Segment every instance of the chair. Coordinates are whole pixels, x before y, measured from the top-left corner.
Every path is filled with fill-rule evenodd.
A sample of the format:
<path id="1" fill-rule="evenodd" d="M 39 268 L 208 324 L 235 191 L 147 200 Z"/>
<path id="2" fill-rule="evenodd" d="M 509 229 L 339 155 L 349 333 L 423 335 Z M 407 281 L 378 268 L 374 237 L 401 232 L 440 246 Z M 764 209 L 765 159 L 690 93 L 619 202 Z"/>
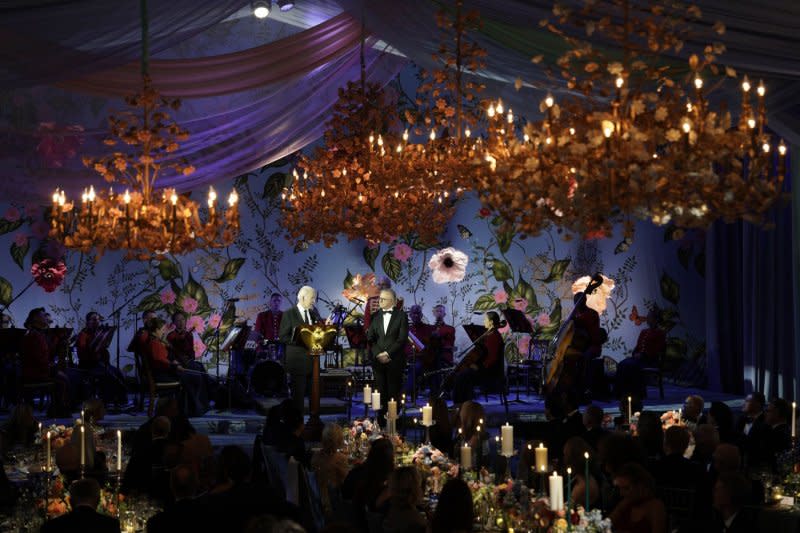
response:
<path id="1" fill-rule="evenodd" d="M 306 528 L 310 531 L 313 530 L 320 531 L 324 526 L 325 518 L 322 506 L 321 498 L 315 472 L 307 470 L 302 464 L 298 464 L 299 477 L 300 507 L 303 516 L 307 516 L 314 528 Z"/>
<path id="2" fill-rule="evenodd" d="M 653 366 L 643 366 L 642 369 L 643 376 L 645 380 L 649 377 L 656 377 L 659 389 L 660 399 L 664 400 L 663 371 L 665 355 L 662 351 L 656 359 L 656 364 Z"/>
<path id="3" fill-rule="evenodd" d="M 681 526 L 688 524 L 693 518 L 695 503 L 696 490 L 692 489 L 669 487 L 660 487 L 658 492 L 665 506 L 668 517 L 670 531 L 681 528 Z"/>
<path id="4" fill-rule="evenodd" d="M 53 403 L 54 392 L 57 384 L 51 380 L 46 380 L 42 381 L 22 381 L 19 388 L 19 403 L 29 403 L 34 407 L 36 397 L 40 403 L 40 408 L 44 409 L 46 399 L 49 403 Z"/>
<path id="5" fill-rule="evenodd" d="M 275 447 L 261 443 L 261 451 L 263 459 L 265 463 L 265 472 L 268 483 L 280 493 L 282 497 L 286 497 L 286 493 L 287 473 L 288 463 L 285 456 L 277 451 Z"/>
<path id="6" fill-rule="evenodd" d="M 143 397 L 146 391 L 148 395 L 149 401 L 147 413 L 149 417 L 153 416 L 155 406 L 155 402 L 161 393 L 179 393 L 181 389 L 181 385 L 179 381 L 155 381 L 152 375 L 148 359 L 134 351 L 134 357 L 136 361 L 137 371 L 139 382 L 140 405 L 143 407 Z"/>

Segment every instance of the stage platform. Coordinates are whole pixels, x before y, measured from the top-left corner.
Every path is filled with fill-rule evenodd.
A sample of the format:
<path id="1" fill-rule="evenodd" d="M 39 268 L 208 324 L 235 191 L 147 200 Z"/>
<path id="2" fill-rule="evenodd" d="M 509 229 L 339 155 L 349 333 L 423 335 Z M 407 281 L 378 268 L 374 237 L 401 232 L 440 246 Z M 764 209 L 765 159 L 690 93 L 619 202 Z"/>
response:
<path id="1" fill-rule="evenodd" d="M 262 431 L 266 413 L 270 407 L 280 402 L 282 398 L 256 398 L 256 409 L 211 410 L 203 416 L 189 419 L 199 433 L 207 434 L 216 449 L 228 445 L 239 445 L 249 452 L 255 435 Z M 493 434 L 499 432 L 498 427 L 507 422 L 516 425 L 515 437 L 521 441 L 544 438 L 545 422 L 543 396 L 521 392 L 517 403 L 517 392 L 513 388 L 509 397 L 508 416 L 497 395 L 490 395 L 488 402 L 481 398 L 475 398 L 485 407 L 487 418 L 486 428 Z M 648 386 L 648 396 L 644 401 L 644 410 L 662 412 L 681 408 L 687 395 L 696 394 L 704 398 L 707 409 L 713 401 L 723 401 L 738 413 L 742 407 L 743 397 L 664 383 L 665 398 L 661 399 L 657 388 Z M 354 418 L 364 417 L 364 406 L 358 392 L 355 396 L 348 412 L 348 402 L 340 398 L 324 396 L 321 400 L 321 416 L 324 422 L 334 422 L 346 425 Z M 146 412 L 127 412 L 118 414 L 108 414 L 100 425 L 125 431 L 136 430 L 147 418 Z M 420 407 L 425 403 L 423 398 L 419 398 L 416 409 L 409 405 L 405 411 L 405 429 L 412 440 L 419 441 L 422 437 L 422 428 L 413 429 L 413 418 L 420 417 Z M 603 408 L 606 414 L 617 417 L 620 413 L 620 405 L 615 401 L 597 401 L 593 402 Z M 47 419 L 42 412 L 37 412 L 37 417 L 45 423 L 70 424 L 80 415 L 76 412 L 73 419 Z M 0 411 L 0 424 L 4 423 L 10 414 L 6 411 Z M 369 409 L 369 417 L 374 415 Z"/>

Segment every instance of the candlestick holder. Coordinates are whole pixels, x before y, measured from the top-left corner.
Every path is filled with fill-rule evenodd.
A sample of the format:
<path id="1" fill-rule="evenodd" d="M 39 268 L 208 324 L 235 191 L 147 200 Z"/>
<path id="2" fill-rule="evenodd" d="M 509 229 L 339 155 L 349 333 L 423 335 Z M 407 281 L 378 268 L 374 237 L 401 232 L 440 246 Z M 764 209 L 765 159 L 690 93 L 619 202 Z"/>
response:
<path id="1" fill-rule="evenodd" d="M 505 466 L 504 481 L 511 479 L 510 462 L 511 458 L 517 454 L 516 449 L 510 453 L 500 453 L 501 456 L 505 458 Z"/>
<path id="2" fill-rule="evenodd" d="M 44 505 L 43 516 L 45 523 L 48 519 L 48 511 L 49 505 L 50 487 L 51 479 L 53 472 L 53 466 L 48 467 L 46 464 L 42 468 L 42 473 L 44 480 Z"/>
<path id="3" fill-rule="evenodd" d="M 85 464 L 81 464 L 80 469 L 80 479 L 84 479 L 86 470 Z"/>
<path id="4" fill-rule="evenodd" d="M 364 402 L 364 419 L 367 419 L 368 417 L 368 412 L 370 407 L 370 403 Z"/>
<path id="5" fill-rule="evenodd" d="M 437 423 L 434 419 L 430 424 L 426 424 L 422 421 L 421 424 L 425 429 L 425 439 L 424 443 L 425 445 L 429 445 L 431 444 L 430 437 L 430 427 L 431 427 Z"/>
<path id="6" fill-rule="evenodd" d="M 121 487 L 122 473 L 120 469 L 117 469 L 115 476 L 115 493 L 116 513 L 116 517 L 119 521 L 120 517 L 120 493 Z"/>

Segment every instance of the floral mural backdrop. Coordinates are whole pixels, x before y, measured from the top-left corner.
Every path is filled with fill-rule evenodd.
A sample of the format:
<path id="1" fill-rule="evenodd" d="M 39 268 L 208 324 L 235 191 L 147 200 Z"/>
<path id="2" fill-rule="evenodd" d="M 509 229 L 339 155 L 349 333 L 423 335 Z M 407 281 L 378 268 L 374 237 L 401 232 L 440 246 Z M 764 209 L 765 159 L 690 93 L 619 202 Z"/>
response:
<path id="1" fill-rule="evenodd" d="M 683 380 L 702 382 L 704 359 L 704 237 L 702 232 L 666 229 L 640 223 L 635 241 L 570 240 L 554 228 L 537 238 L 523 239 L 502 230 L 499 222 L 474 199 L 463 200 L 440 242 L 428 245 L 411 236 L 400 236 L 392 244 L 340 243 L 331 248 L 287 241 L 280 226 L 280 195 L 291 161 L 283 160 L 219 186 L 224 189 L 235 185 L 241 199 L 242 233 L 229 248 L 146 262 L 124 259 L 121 254 L 107 253 L 102 259 L 66 250 L 46 238 L 48 230 L 41 206 L 0 203 L 0 246 L 9 252 L 0 259 L 0 305 L 20 328 L 30 308 L 44 305 L 58 324 L 80 329 L 85 313 L 95 309 L 113 325 L 119 313 L 121 365 L 129 373 L 133 365 L 125 349 L 142 311 L 155 310 L 166 318 L 177 310 L 187 313 L 195 338 L 196 354 L 213 367 L 216 347 L 236 321 L 248 320 L 252 324 L 273 291 L 284 295 L 286 308 L 293 302 L 298 287 L 308 284 L 318 289 L 323 317 L 339 303 L 354 308 L 353 319 L 364 313 L 360 301 L 374 293 L 378 279 L 388 277 L 407 306 L 421 304 L 426 320 L 432 320 L 431 308 L 440 303 L 447 308 L 447 320 L 456 325 L 481 322 L 480 313 L 509 307 L 525 312 L 537 339 L 544 343 L 553 336 L 572 307 L 572 285 L 579 277 L 599 271 L 615 282 L 600 321 L 610 336 L 603 353 L 619 360 L 631 352 L 648 311 L 655 306 L 663 310 L 661 327 L 668 331 L 667 361 Z M 436 253 L 448 245 L 466 254 L 469 260 L 462 281 L 435 283 L 429 263 Z M 511 360 L 528 355 L 531 336 L 507 332 L 507 357 Z M 54 286 L 35 282 L 33 271 L 64 277 Z M 465 348 L 468 339 L 459 327 L 457 344 Z M 238 298 L 234 306 L 226 302 Z"/>

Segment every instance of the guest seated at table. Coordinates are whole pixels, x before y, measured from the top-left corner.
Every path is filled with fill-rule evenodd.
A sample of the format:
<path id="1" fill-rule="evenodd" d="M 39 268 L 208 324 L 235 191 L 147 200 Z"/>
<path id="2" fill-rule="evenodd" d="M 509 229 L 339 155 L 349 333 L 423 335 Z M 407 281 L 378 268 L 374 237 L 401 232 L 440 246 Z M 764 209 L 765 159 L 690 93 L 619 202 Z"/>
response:
<path id="1" fill-rule="evenodd" d="M 99 381 L 101 398 L 108 403 L 112 402 L 122 405 L 127 403 L 127 390 L 123 376 L 119 369 L 110 364 L 110 353 L 108 348 L 115 330 L 102 325 L 100 315 L 94 311 L 90 311 L 86 316 L 85 327 L 79 332 L 76 342 L 76 348 L 79 362 L 78 369 L 81 379 L 85 374 Z"/>
<path id="2" fill-rule="evenodd" d="M 80 445 L 76 445 L 68 442 L 55 451 L 55 462 L 59 471 L 67 483 L 80 479 Z"/>
<path id="3" fill-rule="evenodd" d="M 0 430 L 0 456 L 4 455 L 16 447 L 29 447 L 34 443 L 38 429 L 32 406 L 25 404 L 19 404 L 14 407 L 8 420 Z"/>
<path id="4" fill-rule="evenodd" d="M 489 435 L 484 424 L 486 417 L 485 412 L 481 404 L 473 401 L 465 401 L 460 407 L 457 419 L 457 424 L 460 430 L 455 445 L 450 454 L 453 457 L 459 457 L 460 449 L 465 443 L 469 444 L 472 450 L 472 463 L 475 468 L 479 468 L 484 466 L 488 466 L 489 448 Z"/>
<path id="5" fill-rule="evenodd" d="M 120 533 L 120 524 L 118 519 L 98 513 L 96 509 L 100 502 L 100 487 L 97 481 L 91 478 L 86 478 L 74 481 L 70 484 L 69 491 L 72 508 L 71 512 L 44 523 L 41 529 L 41 533 L 80 532 L 105 533 L 109 532 Z"/>
<path id="6" fill-rule="evenodd" d="M 742 449 L 744 464 L 749 468 L 760 468 L 771 463 L 767 444 L 770 427 L 765 422 L 764 408 L 767 403 L 763 393 L 757 391 L 746 396 L 742 409 L 742 415 L 737 422 L 736 431 L 739 444 Z"/>
<path id="7" fill-rule="evenodd" d="M 611 522 L 615 531 L 627 533 L 666 533 L 667 516 L 664 504 L 656 497 L 654 480 L 644 467 L 635 463 L 629 463 L 622 467 L 615 475 L 614 482 L 622 498 L 610 515 Z"/>
<path id="8" fill-rule="evenodd" d="M 166 470 L 164 460 L 165 452 L 169 442 L 168 438 L 171 424 L 168 418 L 163 415 L 155 418 L 150 426 L 150 441 L 145 445 L 140 444 L 141 448 L 134 448 L 123 477 L 122 486 L 123 493 L 136 492 L 147 494 L 157 493 L 161 496 L 166 495 L 166 487 L 159 483 L 164 481 Z"/>
<path id="9" fill-rule="evenodd" d="M 636 439 L 641 447 L 645 454 L 648 468 L 658 462 L 663 456 L 664 433 L 659 415 L 652 411 L 645 411 L 640 414 L 636 428 Z"/>
<path id="10" fill-rule="evenodd" d="M 616 505 L 620 498 L 613 485 L 613 478 L 628 463 L 635 462 L 641 465 L 645 465 L 645 457 L 643 451 L 631 435 L 619 432 L 613 432 L 602 439 L 598 446 L 598 455 L 600 459 L 600 465 L 603 476 L 603 481 L 601 486 L 602 498 L 604 505 L 604 512 L 610 512 Z"/>
<path id="11" fill-rule="evenodd" d="M 394 470 L 389 479 L 390 502 L 388 511 L 382 525 L 382 531 L 389 533 L 425 533 L 427 526 L 426 519 L 417 507 L 422 501 L 421 480 L 418 470 L 413 466 L 406 466 Z"/>
<path id="12" fill-rule="evenodd" d="M 336 424 L 327 424 L 324 428 L 322 434 L 321 449 L 314 454 L 311 460 L 311 466 L 316 474 L 319 488 L 321 501 L 326 517 L 332 516 L 334 510 L 331 505 L 330 490 L 339 491 L 349 469 L 347 455 L 341 451 L 344 440 L 342 428 Z"/>
<path id="13" fill-rule="evenodd" d="M 723 532 L 728 533 L 747 533 L 758 530 L 751 514 L 745 510 L 745 506 L 751 501 L 750 494 L 751 483 L 741 474 L 728 472 L 720 475 L 714 486 L 713 497 L 713 507 L 716 512 L 715 520 L 711 527 L 703 530 L 709 533 Z"/>
<path id="14" fill-rule="evenodd" d="M 56 367 L 55 354 L 51 353 L 44 331 L 48 328 L 45 308 L 34 308 L 29 314 L 24 325 L 27 330 L 20 344 L 21 375 L 23 383 L 35 383 L 51 381 L 55 384 L 54 398 L 51 404 L 49 414 L 52 416 L 71 417 L 69 382 L 67 375 Z"/>
<path id="15" fill-rule="evenodd" d="M 180 381 L 185 404 L 187 408 L 185 413 L 189 416 L 200 416 L 208 410 L 209 398 L 207 379 L 204 373 L 184 368 L 176 362 L 169 360 L 167 347 L 165 339 L 165 322 L 159 318 L 154 318 L 147 323 L 146 330 L 148 334 L 143 346 L 143 355 L 148 359 L 154 381 Z"/>
<path id="16" fill-rule="evenodd" d="M 437 396 L 432 396 L 428 402 L 432 407 L 432 418 L 434 425 L 429 428 L 431 443 L 434 447 L 447 454 L 451 454 L 453 450 L 453 432 L 450 420 L 450 414 L 445 400 Z"/>
<path id="17" fill-rule="evenodd" d="M 599 441 L 609 433 L 603 427 L 604 412 L 602 408 L 594 404 L 590 404 L 585 408 L 582 419 L 583 425 L 586 431 L 581 437 L 597 452 Z"/>
<path id="18" fill-rule="evenodd" d="M 684 456 L 690 441 L 690 435 L 687 429 L 681 426 L 671 426 L 664 432 L 663 445 L 664 457 L 656 462 L 652 470 L 656 483 L 660 487 L 665 487 L 695 490 L 699 487 L 704 473 L 699 465 L 691 461 Z"/>
<path id="19" fill-rule="evenodd" d="M 737 438 L 735 433 L 733 412 L 729 406 L 723 402 L 719 401 L 712 402 L 707 415 L 708 423 L 716 428 L 721 442 L 726 443 L 737 443 Z"/>
<path id="20" fill-rule="evenodd" d="M 354 523 L 362 530 L 367 530 L 367 521 L 364 511 L 378 512 L 385 511 L 388 503 L 389 493 L 387 485 L 389 477 L 394 468 L 394 446 L 390 440 L 381 438 L 373 441 L 365 462 L 352 468 L 346 477 L 342 485 L 342 494 L 343 498 L 352 502 L 355 510 Z"/>
<path id="21" fill-rule="evenodd" d="M 787 401 L 781 398 L 776 398 L 769 403 L 765 411 L 765 422 L 770 429 L 767 435 L 767 447 L 772 458 L 772 466 L 774 467 L 776 463 L 776 459 L 778 455 L 792 448 L 791 435 L 789 425 L 789 421 L 791 417 L 791 407 Z"/>
<path id="22" fill-rule="evenodd" d="M 719 435 L 715 427 L 709 424 L 702 424 L 697 427 L 693 433 L 695 445 L 692 455 L 690 459 L 700 467 L 703 472 L 707 472 L 710 468 L 713 454 L 720 442 Z"/>
<path id="23" fill-rule="evenodd" d="M 474 514 L 472 494 L 468 485 L 464 480 L 457 478 L 451 478 L 445 484 L 439 496 L 438 502 L 431 523 L 431 533 L 469 533 L 473 530 Z"/>
<path id="24" fill-rule="evenodd" d="M 310 456 L 306 446 L 306 442 L 302 437 L 305 427 L 302 412 L 292 403 L 283 404 L 283 409 L 281 431 L 278 435 L 276 441 L 276 447 L 279 452 L 285 453 L 287 457 L 291 457 L 308 468 L 310 465 Z"/>
<path id="25" fill-rule="evenodd" d="M 170 472 L 170 489 L 172 493 L 173 504 L 150 518 L 147 522 L 147 533 L 171 533 L 183 529 L 189 531 L 202 529 L 203 523 L 199 519 L 200 511 L 194 499 L 198 489 L 198 479 L 195 471 L 190 465 L 178 465 Z"/>
<path id="26" fill-rule="evenodd" d="M 574 390 L 560 393 L 551 393 L 545 399 L 545 416 L 548 421 L 548 443 L 553 452 L 553 459 L 560 464 L 563 460 L 563 452 L 564 444 L 572 437 L 581 436 L 586 432 L 583 425 L 582 416 L 578 410 L 578 395 Z"/>
<path id="27" fill-rule="evenodd" d="M 699 425 L 707 423 L 707 419 L 704 413 L 704 399 L 698 395 L 691 395 L 686 398 L 682 412 L 682 420 L 690 431 L 693 431 Z"/>
<path id="28" fill-rule="evenodd" d="M 601 475 L 598 469 L 598 462 L 593 449 L 581 437 L 571 437 L 564 446 L 564 468 L 572 468 L 574 479 L 571 495 L 567 495 L 569 501 L 574 506 L 580 505 L 586 507 L 587 482 L 589 497 L 589 509 L 599 507 L 601 493 L 600 488 Z M 589 453 L 589 478 L 586 480 L 586 453 Z"/>

